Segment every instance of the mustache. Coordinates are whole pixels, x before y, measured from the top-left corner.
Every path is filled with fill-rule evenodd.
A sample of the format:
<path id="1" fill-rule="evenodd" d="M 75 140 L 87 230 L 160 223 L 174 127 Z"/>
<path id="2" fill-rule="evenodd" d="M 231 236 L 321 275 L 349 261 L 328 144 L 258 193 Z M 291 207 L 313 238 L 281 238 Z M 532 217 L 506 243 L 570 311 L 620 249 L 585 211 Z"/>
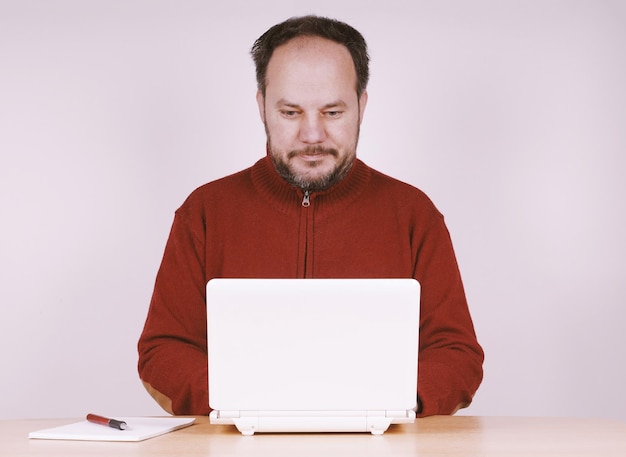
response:
<path id="1" fill-rule="evenodd" d="M 287 154 L 287 158 L 291 159 L 299 155 L 320 155 L 325 154 L 330 155 L 337 158 L 339 154 L 337 150 L 333 148 L 326 148 L 322 146 L 311 146 L 305 148 L 291 151 Z"/>

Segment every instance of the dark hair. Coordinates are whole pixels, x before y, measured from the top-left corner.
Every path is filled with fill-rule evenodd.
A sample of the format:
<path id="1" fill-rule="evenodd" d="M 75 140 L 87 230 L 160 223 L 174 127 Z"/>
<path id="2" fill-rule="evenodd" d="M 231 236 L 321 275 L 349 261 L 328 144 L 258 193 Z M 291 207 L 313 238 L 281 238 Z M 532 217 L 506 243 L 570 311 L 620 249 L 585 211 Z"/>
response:
<path id="1" fill-rule="evenodd" d="M 369 77 L 369 58 L 366 41 L 360 32 L 344 22 L 320 16 L 309 15 L 301 17 L 293 17 L 272 27 L 256 40 L 251 50 L 251 54 L 256 67 L 256 75 L 258 90 L 265 95 L 267 67 L 275 49 L 293 39 L 301 36 L 320 37 L 336 42 L 345 46 L 351 54 L 357 75 L 356 90 L 359 97 L 366 88 Z"/>

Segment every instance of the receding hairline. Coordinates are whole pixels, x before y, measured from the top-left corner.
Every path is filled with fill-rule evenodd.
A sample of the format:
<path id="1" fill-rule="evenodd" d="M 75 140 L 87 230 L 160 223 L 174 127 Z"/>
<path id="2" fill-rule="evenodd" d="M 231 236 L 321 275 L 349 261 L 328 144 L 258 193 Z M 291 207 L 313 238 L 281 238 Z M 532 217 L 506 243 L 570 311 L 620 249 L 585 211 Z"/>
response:
<path id="1" fill-rule="evenodd" d="M 289 40 L 281 44 L 274 49 L 271 56 L 268 61 L 265 73 L 265 90 L 270 84 L 270 68 L 277 54 L 282 50 L 289 46 L 295 47 L 295 51 L 296 55 L 300 54 L 302 50 L 307 49 L 313 50 L 320 45 L 331 46 L 337 49 L 341 49 L 347 59 L 346 62 L 351 69 L 354 79 L 355 90 L 358 98 L 358 87 L 359 79 L 357 67 L 347 46 L 337 41 L 316 35 L 300 35 Z"/>
<path id="2" fill-rule="evenodd" d="M 293 17 L 271 27 L 255 41 L 250 51 L 252 57 L 255 63 L 258 90 L 264 94 L 266 83 L 265 79 L 267 66 L 276 48 L 298 37 L 317 37 L 331 41 L 344 46 L 351 56 L 357 76 L 357 95 L 361 95 L 366 89 L 369 79 L 369 57 L 367 49 L 367 44 L 362 34 L 356 29 L 347 23 L 327 17 L 312 15 Z"/>

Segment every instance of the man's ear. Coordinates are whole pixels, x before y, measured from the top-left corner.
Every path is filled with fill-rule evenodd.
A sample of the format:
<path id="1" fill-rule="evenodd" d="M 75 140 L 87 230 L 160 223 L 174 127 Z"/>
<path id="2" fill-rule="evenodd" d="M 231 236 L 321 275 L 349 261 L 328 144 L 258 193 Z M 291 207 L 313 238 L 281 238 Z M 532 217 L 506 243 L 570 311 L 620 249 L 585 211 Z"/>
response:
<path id="1" fill-rule="evenodd" d="M 258 106 L 260 116 L 263 123 L 265 123 L 265 100 L 263 95 L 261 91 L 257 91 L 256 98 Z"/>
<path id="2" fill-rule="evenodd" d="M 361 123 L 363 119 L 364 115 L 365 108 L 367 104 L 368 99 L 368 95 L 367 91 L 363 91 L 359 99 L 359 123 Z"/>

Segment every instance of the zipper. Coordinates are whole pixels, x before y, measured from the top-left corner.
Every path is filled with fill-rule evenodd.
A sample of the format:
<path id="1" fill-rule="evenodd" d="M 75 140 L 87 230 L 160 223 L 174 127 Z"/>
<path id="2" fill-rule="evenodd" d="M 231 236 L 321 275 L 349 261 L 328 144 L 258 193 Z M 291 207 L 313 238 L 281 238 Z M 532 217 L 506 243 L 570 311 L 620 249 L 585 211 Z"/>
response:
<path id="1" fill-rule="evenodd" d="M 309 208 L 311 205 L 311 190 L 303 190 L 303 194 L 301 202 L 301 207 L 299 221 L 299 239 L 297 277 L 304 278 L 311 276 L 312 268 L 312 247 L 313 239 L 312 235 L 313 223 L 313 212 Z"/>
<path id="2" fill-rule="evenodd" d="M 302 202 L 302 206 L 305 207 L 309 207 L 310 205 L 310 190 L 309 192 L 308 190 L 304 192 L 304 194 Z"/>

